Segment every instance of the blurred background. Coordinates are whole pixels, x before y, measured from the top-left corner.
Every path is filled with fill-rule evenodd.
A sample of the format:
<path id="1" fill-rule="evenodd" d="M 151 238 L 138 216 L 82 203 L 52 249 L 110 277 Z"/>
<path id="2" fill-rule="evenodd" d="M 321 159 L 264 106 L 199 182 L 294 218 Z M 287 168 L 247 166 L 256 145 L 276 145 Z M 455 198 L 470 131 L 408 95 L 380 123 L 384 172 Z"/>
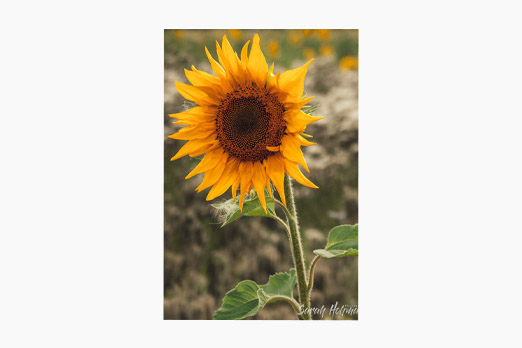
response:
<path id="1" fill-rule="evenodd" d="M 285 231 L 272 219 L 257 217 L 244 217 L 223 228 L 218 224 L 211 206 L 205 199 L 208 189 L 198 195 L 195 190 L 202 180 L 203 174 L 187 180 L 183 179 L 199 161 L 187 156 L 173 162 L 169 160 L 185 142 L 166 138 L 180 128 L 168 114 L 184 111 L 191 107 L 175 88 L 174 81 L 188 83 L 183 71 L 193 65 L 198 69 L 212 73 L 203 47 L 208 48 L 216 60 L 216 40 L 220 42 L 225 34 L 238 54 L 244 43 L 258 33 L 261 39 L 261 46 L 269 65 L 275 61 L 275 72 L 295 68 L 314 58 L 305 80 L 305 93 L 315 97 L 309 105 L 321 104 L 314 115 L 326 117 L 308 126 L 306 133 L 313 135 L 317 145 L 302 148 L 311 173 L 302 172 L 320 188 L 313 189 L 294 183 L 294 189 L 307 265 L 313 258 L 312 250 L 325 247 L 328 230 L 339 224 L 353 224 L 358 222 L 358 30 L 303 29 L 299 30 L 165 30 L 164 91 L 165 152 L 164 161 L 164 319 L 211 319 L 214 313 L 221 305 L 226 292 L 234 288 L 239 281 L 249 279 L 259 284 L 267 283 L 269 276 L 277 272 L 286 272 L 293 267 L 289 243 Z M 325 319 L 357 319 L 358 315 L 328 316 L 330 305 L 358 305 L 358 256 L 337 259 L 321 260 L 317 264 L 311 302 L 313 307 L 326 306 Z M 255 316 L 248 319 L 296 319 L 294 312 L 287 303 L 269 304 Z M 229 190 L 211 203 L 219 202 L 231 198 Z M 321 319 L 321 315 L 314 315 L 314 319 Z"/>

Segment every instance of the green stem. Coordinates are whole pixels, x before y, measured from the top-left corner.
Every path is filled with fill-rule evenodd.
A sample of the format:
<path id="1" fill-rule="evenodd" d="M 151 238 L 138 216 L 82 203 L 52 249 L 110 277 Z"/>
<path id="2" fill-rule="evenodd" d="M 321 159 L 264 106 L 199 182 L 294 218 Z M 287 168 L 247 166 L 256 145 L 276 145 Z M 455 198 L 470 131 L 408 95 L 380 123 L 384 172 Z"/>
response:
<path id="1" fill-rule="evenodd" d="M 274 199 L 274 203 L 278 205 L 284 212 L 288 219 L 289 215 L 290 217 L 291 215 L 288 209 L 281 201 Z"/>
<path id="2" fill-rule="evenodd" d="M 313 286 L 314 280 L 314 273 L 315 267 L 320 258 L 320 257 L 316 255 L 314 259 L 312 261 L 310 267 L 308 280 L 308 284 L 307 288 L 308 294 L 310 297 Z"/>
<path id="3" fill-rule="evenodd" d="M 282 219 L 277 216 L 272 216 L 272 220 L 273 219 L 280 223 L 285 229 L 287 233 L 290 239 L 290 230 L 288 226 Z"/>
<path id="4" fill-rule="evenodd" d="M 300 311 L 300 306 L 298 302 L 293 298 L 288 297 L 283 295 L 278 295 L 274 296 L 271 296 L 271 300 L 282 300 L 288 302 L 292 307 L 296 313 L 299 313 Z"/>
<path id="5" fill-rule="evenodd" d="M 305 312 L 300 317 L 307 320 L 311 320 L 310 307 L 310 299 L 307 284 L 305 270 L 305 264 L 302 243 L 298 223 L 294 199 L 292 185 L 291 181 L 289 176 L 285 174 L 284 185 L 284 189 L 289 216 L 288 217 L 288 225 L 290 229 L 292 251 L 293 259 L 296 270 L 299 296 L 299 300 Z"/>

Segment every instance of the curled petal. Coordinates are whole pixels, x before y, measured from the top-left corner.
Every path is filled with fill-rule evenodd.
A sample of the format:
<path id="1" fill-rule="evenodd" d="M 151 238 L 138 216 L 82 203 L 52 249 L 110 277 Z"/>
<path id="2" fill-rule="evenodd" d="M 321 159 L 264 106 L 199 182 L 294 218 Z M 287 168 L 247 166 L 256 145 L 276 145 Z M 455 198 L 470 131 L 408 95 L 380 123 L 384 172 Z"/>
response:
<path id="1" fill-rule="evenodd" d="M 314 59 L 312 59 L 299 68 L 287 71 L 282 74 L 281 75 L 279 83 L 282 90 L 286 91 L 292 98 L 298 98 L 303 95 L 304 87 L 304 81 L 308 67 L 312 63 Z"/>
<path id="2" fill-rule="evenodd" d="M 281 152 L 283 156 L 290 160 L 299 164 L 309 173 L 309 170 L 300 147 L 301 145 L 298 138 L 293 134 L 288 135 L 284 135 L 282 139 Z"/>
<path id="3" fill-rule="evenodd" d="M 299 168 L 297 164 L 289 161 L 285 161 L 285 169 L 287 173 L 297 181 L 303 185 L 313 188 L 319 188 L 303 175 Z"/>
<path id="4" fill-rule="evenodd" d="M 290 110 L 285 113 L 283 117 L 287 123 L 287 127 L 288 131 L 292 133 L 296 133 L 304 131 L 304 130 L 308 124 L 318 121 L 324 118 L 324 117 L 311 116 L 299 110 L 299 111 Z"/>

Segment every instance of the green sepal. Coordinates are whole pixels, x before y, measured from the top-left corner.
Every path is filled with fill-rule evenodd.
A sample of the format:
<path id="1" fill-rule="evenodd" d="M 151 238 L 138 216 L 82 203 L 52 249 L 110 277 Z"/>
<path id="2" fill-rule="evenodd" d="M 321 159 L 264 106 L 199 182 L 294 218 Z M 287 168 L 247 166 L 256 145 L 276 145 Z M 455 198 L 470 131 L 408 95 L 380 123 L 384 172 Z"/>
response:
<path id="1" fill-rule="evenodd" d="M 313 106 L 307 107 L 303 107 L 302 110 L 305 113 L 309 115 L 311 115 L 319 108 L 320 104 L 318 104 Z"/>

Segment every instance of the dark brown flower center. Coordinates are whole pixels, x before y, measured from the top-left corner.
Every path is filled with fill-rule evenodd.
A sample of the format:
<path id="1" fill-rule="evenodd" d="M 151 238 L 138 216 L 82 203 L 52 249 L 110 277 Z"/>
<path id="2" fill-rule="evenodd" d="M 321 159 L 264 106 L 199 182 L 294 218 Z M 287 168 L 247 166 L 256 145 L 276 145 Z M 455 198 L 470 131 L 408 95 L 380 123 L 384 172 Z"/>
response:
<path id="1" fill-rule="evenodd" d="M 242 161 L 262 161 L 274 153 L 266 149 L 267 146 L 279 146 L 286 127 L 286 123 L 283 118 L 285 109 L 276 96 L 269 93 L 265 88 L 258 88 L 256 84 L 242 87 L 232 92 L 228 93 L 219 106 L 216 121 L 217 137 L 226 152 Z"/>

